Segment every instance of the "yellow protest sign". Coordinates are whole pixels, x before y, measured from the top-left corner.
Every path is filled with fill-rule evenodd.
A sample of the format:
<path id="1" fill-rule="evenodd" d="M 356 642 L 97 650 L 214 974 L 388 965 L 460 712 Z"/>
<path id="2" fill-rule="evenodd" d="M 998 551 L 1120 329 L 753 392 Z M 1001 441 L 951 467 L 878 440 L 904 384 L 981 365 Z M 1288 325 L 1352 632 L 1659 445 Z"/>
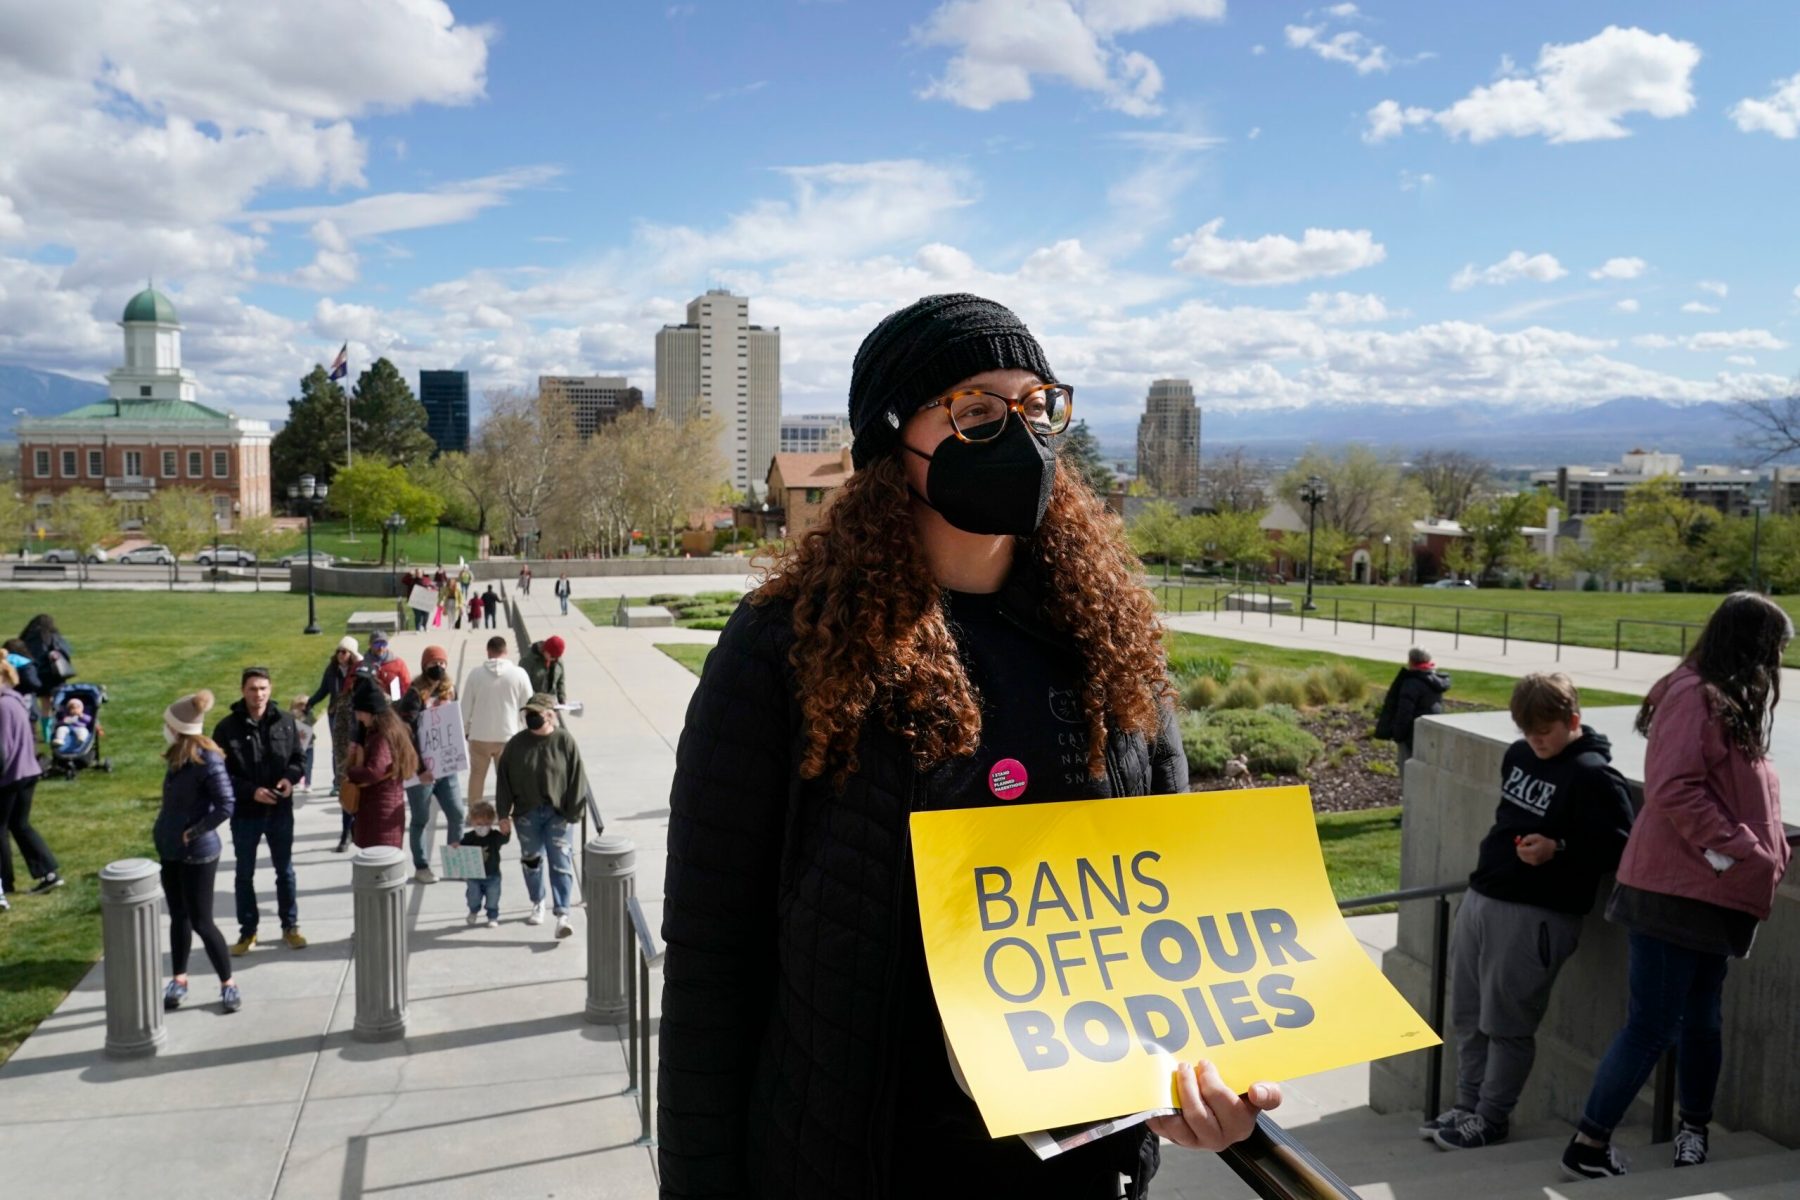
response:
<path id="1" fill-rule="evenodd" d="M 1295 787 L 921 812 L 911 816 L 919 907 L 931 981 L 951 1046 L 991 1135 L 997 1137 L 1108 1118 L 1169 1105 L 1175 1063 L 1209 1058 L 1236 1090 L 1433 1045 L 1439 1040 L 1370 961 L 1341 918 L 1326 878 L 1308 791 Z"/>

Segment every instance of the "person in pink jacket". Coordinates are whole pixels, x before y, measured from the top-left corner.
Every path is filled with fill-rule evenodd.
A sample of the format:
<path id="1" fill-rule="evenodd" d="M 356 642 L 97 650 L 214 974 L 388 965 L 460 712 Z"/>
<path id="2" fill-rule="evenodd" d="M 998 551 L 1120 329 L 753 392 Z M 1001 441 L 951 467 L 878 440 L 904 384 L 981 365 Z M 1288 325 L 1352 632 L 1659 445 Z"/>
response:
<path id="1" fill-rule="evenodd" d="M 1795 630 L 1784 610 L 1759 594 L 1738 592 L 1723 601 L 1680 666 L 1656 684 L 1640 710 L 1636 729 L 1648 738 L 1642 808 L 1628 840 L 1605 916 L 1629 930 L 1629 1016 L 1598 1068 L 1578 1129 L 1561 1159 L 1565 1174 L 1576 1179 L 1624 1174 L 1627 1167 L 1610 1145 L 1611 1134 L 1671 1043 L 1677 1045 L 1680 1119 L 1674 1150 L 1675 1167 L 1698 1165 L 1708 1158 L 1707 1130 L 1722 1063 L 1721 1000 L 1728 959 L 1748 957 L 1759 923 L 1768 918 L 1791 856 L 1782 821 L 1777 777 L 1769 756 L 1771 718 L 1779 699 L 1782 655 Z"/>

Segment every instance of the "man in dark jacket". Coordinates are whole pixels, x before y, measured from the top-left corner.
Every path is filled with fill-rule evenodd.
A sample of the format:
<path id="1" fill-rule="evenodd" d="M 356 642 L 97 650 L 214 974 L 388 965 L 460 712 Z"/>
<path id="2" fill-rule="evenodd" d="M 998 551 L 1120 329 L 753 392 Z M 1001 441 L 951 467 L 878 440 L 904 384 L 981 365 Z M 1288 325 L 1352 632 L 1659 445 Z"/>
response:
<path id="1" fill-rule="evenodd" d="M 236 805 L 230 822 L 235 856 L 235 893 L 240 936 L 231 953 L 245 956 L 256 946 L 259 911 L 254 885 L 257 850 L 265 836 L 276 875 L 277 906 L 285 942 L 294 950 L 308 945 L 298 926 L 295 873 L 291 862 L 294 833 L 293 790 L 304 775 L 304 754 L 293 715 L 270 703 L 271 681 L 266 667 L 247 667 L 241 677 L 242 697 L 216 726 L 211 736 L 223 751 Z"/>
<path id="2" fill-rule="evenodd" d="M 566 649 L 564 638 L 553 636 L 533 644 L 521 657 L 520 664 L 530 679 L 534 692 L 554 695 L 559 704 L 566 703 L 564 666 L 561 660 Z"/>
<path id="3" fill-rule="evenodd" d="M 1414 724 L 1419 717 L 1443 712 L 1442 695 L 1451 688 L 1451 679 L 1448 673 L 1437 670 L 1430 654 L 1422 648 L 1414 647 L 1409 652 L 1407 666 L 1401 669 L 1387 692 L 1374 732 L 1376 738 L 1396 742 L 1401 784 L 1403 793 L 1405 765 L 1412 753 Z"/>

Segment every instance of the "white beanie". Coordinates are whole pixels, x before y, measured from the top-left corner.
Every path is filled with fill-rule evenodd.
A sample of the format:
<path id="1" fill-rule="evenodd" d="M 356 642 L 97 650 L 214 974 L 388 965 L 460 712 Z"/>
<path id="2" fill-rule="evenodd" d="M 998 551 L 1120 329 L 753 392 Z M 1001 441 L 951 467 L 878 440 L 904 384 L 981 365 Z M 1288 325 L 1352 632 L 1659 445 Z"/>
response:
<path id="1" fill-rule="evenodd" d="M 353 635 L 345 635 L 338 644 L 337 650 L 348 651 L 354 654 L 359 654 L 359 647 L 357 641 Z"/>
<path id="2" fill-rule="evenodd" d="M 204 689 L 188 696 L 184 696 L 173 703 L 164 711 L 164 722 L 177 734 L 198 736 L 204 732 L 203 721 L 205 713 L 213 707 L 214 699 L 212 692 Z"/>

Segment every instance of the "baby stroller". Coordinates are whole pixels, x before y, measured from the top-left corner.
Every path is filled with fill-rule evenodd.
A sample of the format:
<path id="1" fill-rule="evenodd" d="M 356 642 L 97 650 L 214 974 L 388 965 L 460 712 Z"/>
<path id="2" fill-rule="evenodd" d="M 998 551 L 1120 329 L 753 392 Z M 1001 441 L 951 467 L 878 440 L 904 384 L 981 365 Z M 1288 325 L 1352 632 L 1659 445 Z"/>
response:
<path id="1" fill-rule="evenodd" d="M 112 761 L 101 753 L 104 734 L 100 717 L 101 710 L 106 700 L 106 691 L 102 685 L 91 683 L 64 683 L 53 692 L 51 721 L 45 735 L 51 753 L 47 771 L 60 771 L 67 780 L 73 780 L 80 769 L 95 768 L 111 773 Z M 92 718 L 91 736 L 81 748 L 71 753 L 65 753 L 58 749 L 56 729 L 69 698 L 81 699 L 86 715 Z"/>

